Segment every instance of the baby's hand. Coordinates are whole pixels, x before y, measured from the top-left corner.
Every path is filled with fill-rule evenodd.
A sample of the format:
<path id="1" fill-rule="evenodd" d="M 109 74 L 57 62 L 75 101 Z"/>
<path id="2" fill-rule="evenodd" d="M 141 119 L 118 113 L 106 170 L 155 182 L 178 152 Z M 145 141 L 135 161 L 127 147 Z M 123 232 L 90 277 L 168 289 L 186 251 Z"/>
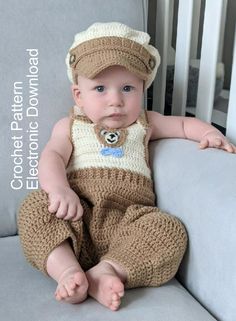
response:
<path id="1" fill-rule="evenodd" d="M 65 220 L 69 220 L 76 221 L 83 216 L 83 209 L 81 205 L 79 197 L 77 195 L 71 188 L 67 187 L 60 187 L 49 193 L 49 200 L 50 204 L 48 208 L 49 212 L 54 213 L 55 213 L 57 218 L 60 218 Z"/>
<path id="2" fill-rule="evenodd" d="M 210 132 L 204 135 L 201 140 L 199 144 L 199 148 L 204 149 L 208 147 L 212 147 L 225 150 L 226 151 L 230 153 L 236 153 L 236 146 L 235 146 L 229 142 L 225 136 L 217 131 L 210 131 Z"/>

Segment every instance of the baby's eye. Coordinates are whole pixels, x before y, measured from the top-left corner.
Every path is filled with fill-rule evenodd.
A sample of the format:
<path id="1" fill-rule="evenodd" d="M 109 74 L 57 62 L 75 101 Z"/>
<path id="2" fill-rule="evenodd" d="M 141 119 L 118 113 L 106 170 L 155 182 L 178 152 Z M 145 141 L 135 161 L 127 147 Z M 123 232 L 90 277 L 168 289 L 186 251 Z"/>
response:
<path id="1" fill-rule="evenodd" d="M 95 90 L 98 92 L 103 92 L 105 89 L 105 87 L 101 85 L 97 86 L 96 85 Z"/>
<path id="2" fill-rule="evenodd" d="M 133 88 L 134 90 L 134 87 L 130 85 L 127 85 L 123 87 L 123 91 L 126 92 L 130 92 Z"/>

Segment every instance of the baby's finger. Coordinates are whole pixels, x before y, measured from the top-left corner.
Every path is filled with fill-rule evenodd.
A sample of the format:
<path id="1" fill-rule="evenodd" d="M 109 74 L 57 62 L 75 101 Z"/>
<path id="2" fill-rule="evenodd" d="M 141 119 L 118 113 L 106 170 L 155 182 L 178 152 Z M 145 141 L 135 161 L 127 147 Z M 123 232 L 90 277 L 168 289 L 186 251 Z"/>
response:
<path id="1" fill-rule="evenodd" d="M 59 218 L 64 218 L 67 214 L 68 209 L 68 205 L 66 203 L 62 202 L 61 202 L 56 214 L 56 217 Z"/>
<path id="2" fill-rule="evenodd" d="M 73 219 L 76 215 L 77 208 L 76 205 L 74 205 L 70 204 L 68 207 L 66 216 L 64 216 L 64 220 L 68 220 Z"/>
<path id="3" fill-rule="evenodd" d="M 79 204 L 78 206 L 77 204 L 77 209 L 75 217 L 74 216 L 73 221 L 76 221 L 82 217 L 83 213 L 83 208 L 81 204 Z"/>
<path id="4" fill-rule="evenodd" d="M 224 146 L 224 148 L 227 152 L 231 153 L 235 153 L 235 149 L 233 145 L 227 142 Z"/>
<path id="5" fill-rule="evenodd" d="M 213 144 L 214 144 L 214 147 L 219 148 L 222 146 L 223 142 L 221 138 L 220 137 L 216 137 Z"/>
<path id="6" fill-rule="evenodd" d="M 58 201 L 51 201 L 49 206 L 48 207 L 48 211 L 51 213 L 56 213 L 59 207 L 60 203 L 59 199 Z"/>
<path id="7" fill-rule="evenodd" d="M 209 146 L 209 142 L 207 138 L 204 138 L 200 141 L 199 146 L 200 149 L 204 149 L 208 147 Z"/>

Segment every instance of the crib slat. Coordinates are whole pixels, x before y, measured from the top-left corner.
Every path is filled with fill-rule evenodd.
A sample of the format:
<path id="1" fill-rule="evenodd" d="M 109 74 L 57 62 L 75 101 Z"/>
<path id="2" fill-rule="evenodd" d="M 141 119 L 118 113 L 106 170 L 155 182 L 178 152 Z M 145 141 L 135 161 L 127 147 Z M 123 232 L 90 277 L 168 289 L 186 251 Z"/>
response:
<path id="1" fill-rule="evenodd" d="M 189 63 L 191 44 L 192 19 L 193 17 L 193 0 L 186 1 L 184 0 L 179 0 L 178 19 L 177 33 L 176 54 L 175 63 L 174 86 L 173 92 L 172 113 L 174 115 L 185 115 L 186 103 L 188 83 Z"/>
<path id="2" fill-rule="evenodd" d="M 191 53 L 190 55 L 191 59 L 197 59 L 198 42 L 199 28 L 200 16 L 201 4 L 201 0 L 194 0 L 193 5 L 193 11 L 192 24 L 192 28 L 191 47 Z"/>
<path id="3" fill-rule="evenodd" d="M 211 122 L 212 113 L 213 107 L 215 86 L 216 76 L 216 71 L 217 61 L 219 49 L 219 43 L 221 32 L 221 28 L 222 18 L 225 13 L 224 9 L 226 6 L 227 0 L 207 0 L 205 10 L 202 43 L 201 57 L 199 79 L 197 101 L 196 113 L 196 117 L 205 121 Z"/>
<path id="4" fill-rule="evenodd" d="M 153 86 L 153 107 L 152 109 L 161 113 L 164 114 L 165 102 L 166 77 L 167 64 L 168 60 L 168 51 L 171 45 L 172 33 L 173 16 L 174 0 L 157 0 L 156 19 L 156 45 L 159 51 L 161 58 L 161 63 L 155 80 Z"/>
<path id="5" fill-rule="evenodd" d="M 234 45 L 233 63 L 232 70 L 231 81 L 230 90 L 229 101 L 227 118 L 226 129 L 226 134 L 229 139 L 235 144 L 236 144 L 236 30 L 235 28 Z"/>
<path id="6" fill-rule="evenodd" d="M 220 34 L 219 42 L 218 57 L 218 62 L 221 62 L 223 58 L 224 42 L 225 29 L 226 23 L 227 5 L 228 0 L 223 0 L 222 11 L 221 23 Z"/>

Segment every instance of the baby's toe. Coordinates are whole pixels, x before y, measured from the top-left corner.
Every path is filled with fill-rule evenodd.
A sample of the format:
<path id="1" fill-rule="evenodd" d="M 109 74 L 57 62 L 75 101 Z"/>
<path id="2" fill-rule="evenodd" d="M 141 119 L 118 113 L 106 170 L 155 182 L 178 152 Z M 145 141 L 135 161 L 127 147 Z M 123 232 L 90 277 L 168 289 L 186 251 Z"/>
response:
<path id="1" fill-rule="evenodd" d="M 56 298 L 57 300 L 61 300 L 67 297 L 68 297 L 68 293 L 64 285 L 62 285 L 57 289 L 56 294 Z"/>
<path id="2" fill-rule="evenodd" d="M 75 293 L 75 289 L 73 289 L 67 286 L 66 289 L 69 297 L 73 296 Z"/>
<path id="3" fill-rule="evenodd" d="M 114 310 L 114 311 L 118 309 L 121 303 L 121 301 L 119 293 L 112 293 L 111 298 L 111 300 L 110 309 Z"/>
<path id="4" fill-rule="evenodd" d="M 117 293 L 113 293 L 111 297 L 112 301 L 119 301 L 120 299 L 119 295 Z"/>
<path id="5" fill-rule="evenodd" d="M 124 291 L 119 292 L 118 294 L 120 298 L 124 296 Z"/>
<path id="6" fill-rule="evenodd" d="M 66 283 L 65 287 L 67 291 L 69 296 L 70 296 L 74 295 L 76 287 L 77 287 L 76 283 L 72 280 L 70 280 Z"/>
<path id="7" fill-rule="evenodd" d="M 109 307 L 110 309 L 114 311 L 118 309 L 121 303 L 121 301 L 119 300 L 116 300 L 112 301 L 112 302 Z"/>
<path id="8" fill-rule="evenodd" d="M 74 275 L 74 281 L 73 279 L 75 286 L 81 286 L 87 288 L 88 288 L 88 282 L 86 277 L 85 274 L 77 273 Z"/>

